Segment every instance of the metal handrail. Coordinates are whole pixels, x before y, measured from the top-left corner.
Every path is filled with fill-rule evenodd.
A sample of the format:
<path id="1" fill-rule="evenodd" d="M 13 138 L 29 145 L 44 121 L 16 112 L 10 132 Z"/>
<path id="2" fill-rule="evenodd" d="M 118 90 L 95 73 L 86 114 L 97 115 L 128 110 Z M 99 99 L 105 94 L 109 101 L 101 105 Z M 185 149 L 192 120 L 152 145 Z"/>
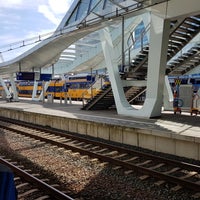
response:
<path id="1" fill-rule="evenodd" d="M 82 102 L 84 107 L 84 100 L 86 99 L 85 96 L 87 92 L 88 94 L 88 91 L 91 91 L 91 98 L 93 98 L 93 89 L 95 85 L 95 83 L 96 85 L 99 80 L 101 81 L 100 87 L 96 88 L 97 90 L 102 88 L 104 80 L 103 81 L 103 76 L 99 76 L 96 81 L 89 85 L 91 86 L 84 92 L 83 91 L 82 98 Z"/>
<path id="2" fill-rule="evenodd" d="M 139 42 L 140 42 L 141 46 L 140 44 L 140 50 L 142 51 L 144 47 L 144 38 L 150 30 L 150 22 L 141 33 L 139 37 L 137 37 L 134 41 L 132 38 L 132 42 L 134 42 L 130 45 L 128 45 L 128 47 L 125 52 L 125 54 L 128 53 L 128 64 L 130 67 L 131 61 L 131 50 L 133 50 L 136 43 Z M 133 30 L 130 34 L 129 38 L 128 39 L 129 41 L 130 37 L 132 37 L 133 32 Z M 135 32 L 135 29 L 134 30 Z M 127 42 L 128 44 L 128 41 Z"/>
<path id="3" fill-rule="evenodd" d="M 130 100 L 128 102 L 130 103 L 136 99 L 138 97 L 145 92 L 146 92 L 147 88 L 146 88 L 143 90 L 135 96 Z"/>

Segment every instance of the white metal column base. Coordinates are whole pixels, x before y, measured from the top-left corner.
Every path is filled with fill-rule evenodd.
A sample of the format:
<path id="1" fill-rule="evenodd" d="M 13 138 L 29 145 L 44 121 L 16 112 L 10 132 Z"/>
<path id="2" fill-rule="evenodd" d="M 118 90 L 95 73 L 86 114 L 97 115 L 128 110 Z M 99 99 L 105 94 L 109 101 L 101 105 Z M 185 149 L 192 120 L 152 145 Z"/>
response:
<path id="1" fill-rule="evenodd" d="M 34 81 L 34 85 L 32 93 L 32 100 L 33 100 L 37 99 L 36 94 L 37 96 L 37 92 L 38 82 L 36 81 Z"/>
<path id="2" fill-rule="evenodd" d="M 0 79 L 1 85 L 2 85 L 4 90 L 6 94 L 6 98 L 10 98 L 11 96 L 10 92 L 7 87 L 2 77 L 0 75 Z"/>
<path id="3" fill-rule="evenodd" d="M 9 79 L 10 77 L 11 86 L 13 94 L 13 101 L 19 102 L 17 101 L 19 101 L 18 94 L 16 87 L 16 85 L 12 74 L 10 74 Z"/>

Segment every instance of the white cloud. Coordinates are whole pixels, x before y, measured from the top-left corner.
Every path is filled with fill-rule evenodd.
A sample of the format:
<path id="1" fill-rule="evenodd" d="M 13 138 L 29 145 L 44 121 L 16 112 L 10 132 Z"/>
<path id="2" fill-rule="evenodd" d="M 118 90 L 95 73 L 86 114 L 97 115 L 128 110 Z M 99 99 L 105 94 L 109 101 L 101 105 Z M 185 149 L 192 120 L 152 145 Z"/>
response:
<path id="1" fill-rule="evenodd" d="M 38 8 L 38 12 L 42 13 L 45 17 L 53 23 L 53 24 L 58 25 L 58 24 L 60 20 L 57 19 L 53 12 L 52 13 L 48 6 L 44 5 L 40 5 Z"/>
<path id="2" fill-rule="evenodd" d="M 0 35 L 0 50 L 5 58 L 5 60 L 9 60 L 14 57 L 22 53 L 27 48 L 21 48 L 10 51 L 6 51 L 10 48 L 14 48 L 13 43 L 19 43 L 23 40 L 27 41 L 27 38 L 35 43 L 35 38 L 40 35 L 43 39 L 51 34 L 59 24 L 62 19 L 67 12 L 73 1 L 74 0 L 0 0 L 0 16 L 2 20 L 0 22 L 1 27 L 2 27 Z M 41 15 L 35 15 L 37 11 L 40 13 L 47 19 L 52 23 L 42 24 L 38 23 L 39 29 L 35 29 L 36 24 L 27 23 L 26 16 L 25 16 L 23 11 L 27 11 L 25 13 L 30 13 L 29 18 L 31 20 L 33 16 L 32 22 L 41 20 L 45 21 Z M 31 45 L 26 47 L 31 48 Z M 2 47 L 6 45 L 6 48 Z"/>
<path id="3" fill-rule="evenodd" d="M 50 8 L 54 14 L 65 14 L 67 11 L 70 4 L 69 5 L 70 0 L 61 0 L 57 1 L 53 0 L 49 0 L 48 3 L 50 7 Z"/>
<path id="4" fill-rule="evenodd" d="M 63 16 L 68 10 L 70 6 L 73 1 L 74 0 L 61 0 L 57 1 L 53 0 L 48 0 L 48 4 L 43 4 L 38 6 L 38 12 L 42 13 L 46 18 L 50 20 L 53 24 L 58 25 L 61 20 L 62 19 L 58 18 L 58 15 L 62 15 L 63 18 Z"/>

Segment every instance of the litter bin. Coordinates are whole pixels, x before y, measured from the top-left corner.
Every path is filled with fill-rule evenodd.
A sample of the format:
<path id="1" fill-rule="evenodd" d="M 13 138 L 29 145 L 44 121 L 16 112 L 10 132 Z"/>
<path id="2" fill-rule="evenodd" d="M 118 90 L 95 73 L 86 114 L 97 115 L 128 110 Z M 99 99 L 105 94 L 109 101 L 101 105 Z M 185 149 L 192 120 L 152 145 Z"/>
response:
<path id="1" fill-rule="evenodd" d="M 47 97 L 47 102 L 49 103 L 53 103 L 53 101 L 54 99 L 52 94 L 48 94 Z"/>

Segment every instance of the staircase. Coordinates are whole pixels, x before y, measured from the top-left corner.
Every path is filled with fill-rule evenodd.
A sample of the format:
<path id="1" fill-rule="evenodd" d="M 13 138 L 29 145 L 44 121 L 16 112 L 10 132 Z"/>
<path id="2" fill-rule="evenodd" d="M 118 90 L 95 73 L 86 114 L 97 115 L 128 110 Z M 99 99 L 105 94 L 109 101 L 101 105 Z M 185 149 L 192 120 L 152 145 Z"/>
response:
<path id="1" fill-rule="evenodd" d="M 200 15 L 195 16 L 191 16 L 186 18 L 180 22 L 176 20 L 171 22 L 171 33 L 169 37 L 168 49 L 167 56 L 167 61 L 171 60 L 174 56 L 186 46 L 200 31 Z M 200 47 L 200 43 L 191 49 L 186 53 L 185 53 L 176 59 L 170 62 L 166 67 L 166 75 L 181 75 L 192 69 L 200 64 L 200 55 L 199 51 Z M 144 46 L 137 56 L 134 58 L 134 62 L 132 62 L 128 72 L 123 75 L 123 78 L 134 78 L 140 80 L 145 80 L 147 73 L 148 61 L 149 47 L 148 45 Z M 113 106 L 115 102 L 111 86 L 109 86 L 103 90 L 96 96 L 87 103 L 82 109 L 85 110 L 103 110 L 108 109 Z M 130 104 L 139 96 L 146 91 L 146 87 L 138 87 L 132 86 L 134 87 L 130 87 L 124 88 L 125 94 L 127 99 Z"/>
<path id="2" fill-rule="evenodd" d="M 114 97 L 111 86 L 107 86 L 107 87 L 103 89 L 100 93 L 93 98 L 87 102 L 87 104 L 83 106 L 82 110 L 104 110 L 112 108 L 114 105 L 115 107 L 115 102 Z M 125 96 L 126 96 L 128 102 L 133 102 L 134 100 L 135 99 L 143 93 L 146 89 L 145 87 L 139 87 L 132 86 L 128 87 L 124 87 Z"/>
<path id="3" fill-rule="evenodd" d="M 191 16 L 186 18 L 182 21 L 180 22 L 176 21 L 172 21 L 171 24 L 171 33 L 169 37 L 168 50 L 167 59 L 168 61 L 173 57 L 185 46 L 200 32 L 200 15 L 196 15 L 198 16 Z M 132 62 L 128 72 L 126 73 L 125 77 L 128 78 L 136 78 L 140 80 L 144 80 L 145 79 L 147 75 L 148 57 L 149 50 L 149 46 L 147 45 L 148 46 L 144 46 L 137 56 L 134 58 L 134 62 Z"/>
<path id="4" fill-rule="evenodd" d="M 84 105 L 82 109 L 83 110 L 103 110 L 107 109 L 115 104 L 115 102 L 112 90 L 111 85 L 107 85 L 104 89 L 93 98 L 88 101 L 87 104 Z"/>
<path id="5" fill-rule="evenodd" d="M 169 62 L 168 66 L 167 64 L 166 74 L 169 75 L 182 75 L 186 73 L 194 68 L 199 65 L 200 65 L 200 43 L 192 47 L 185 53 L 184 53 L 175 59 Z"/>
<path id="6" fill-rule="evenodd" d="M 134 100 L 138 97 L 142 95 L 146 90 L 146 87 L 145 87 L 131 86 L 133 87 L 129 87 L 125 93 L 125 95 L 127 99 L 127 100 L 130 104 L 134 104 Z"/>

